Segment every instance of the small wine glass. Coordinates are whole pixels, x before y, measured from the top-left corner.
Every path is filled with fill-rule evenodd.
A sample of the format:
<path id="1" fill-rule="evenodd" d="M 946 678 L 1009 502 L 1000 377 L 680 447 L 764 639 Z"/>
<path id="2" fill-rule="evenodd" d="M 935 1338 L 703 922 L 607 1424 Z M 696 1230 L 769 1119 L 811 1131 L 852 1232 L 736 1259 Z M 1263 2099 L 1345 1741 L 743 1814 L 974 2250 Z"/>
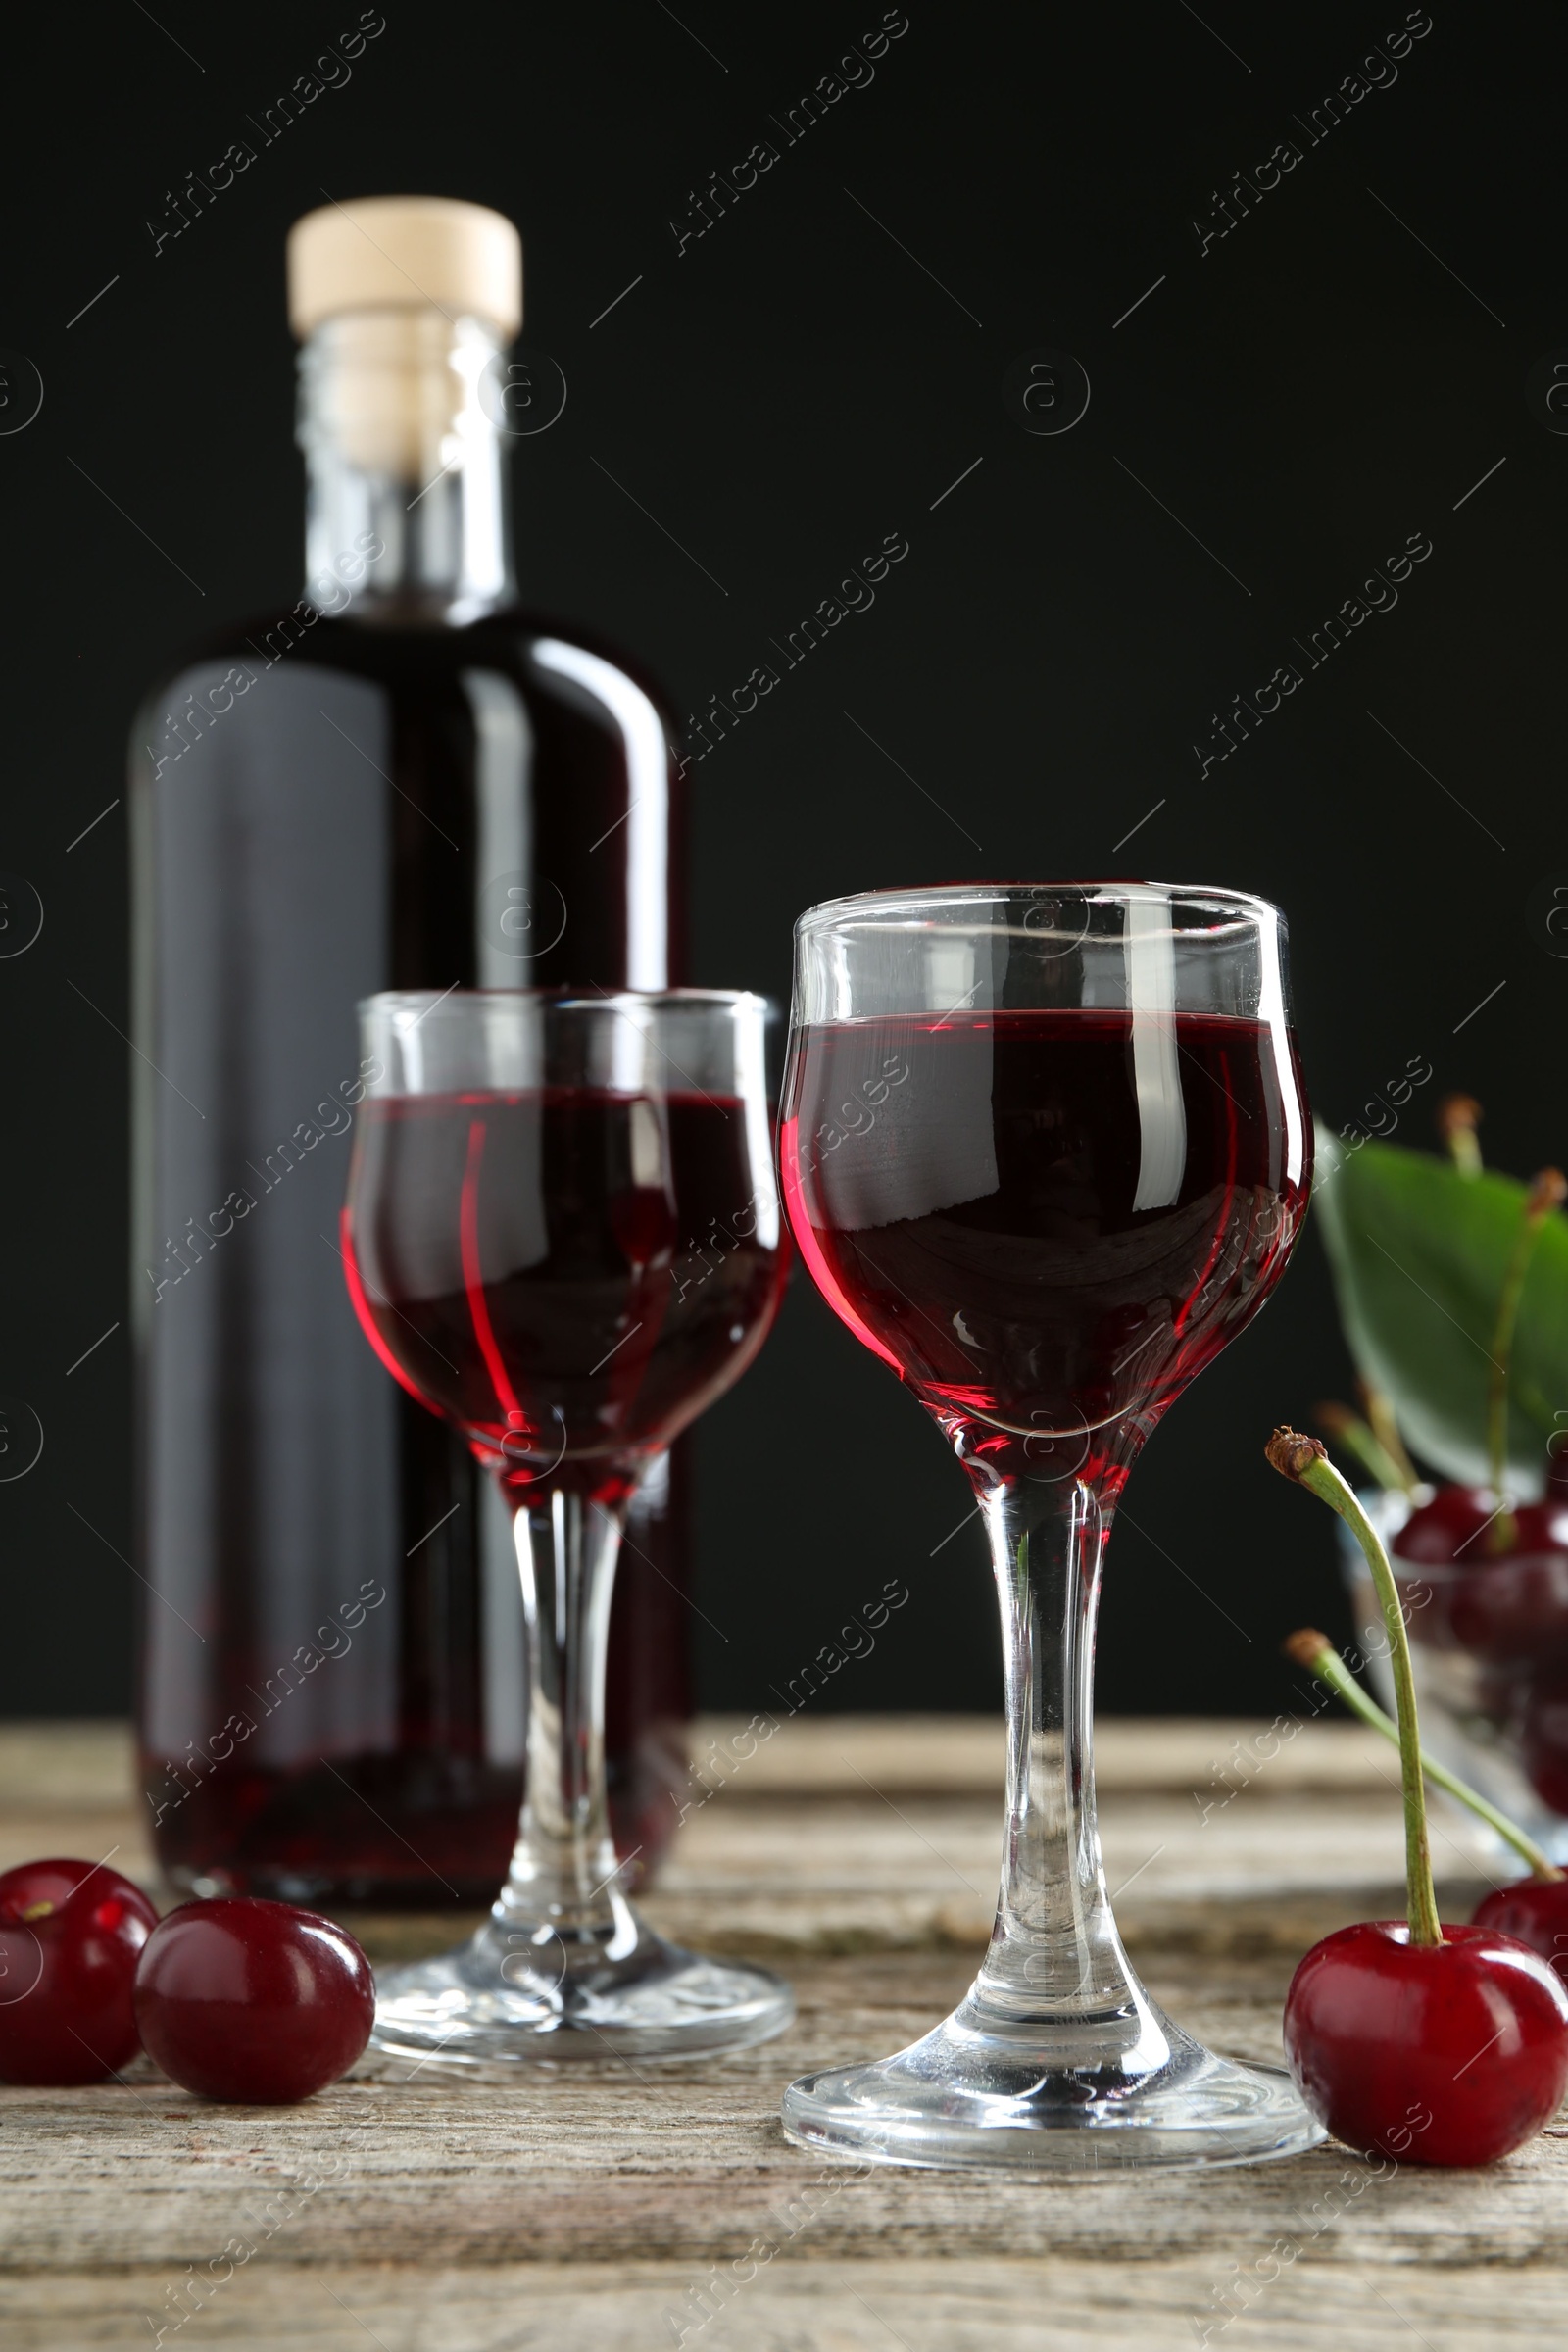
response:
<path id="1" fill-rule="evenodd" d="M 488 990 L 377 995 L 360 1008 L 370 1084 L 355 1143 L 342 1228 L 349 1288 L 366 1337 L 403 1387 L 461 1430 L 512 1509 L 526 1626 L 528 1707 L 525 1802 L 511 1871 L 485 1926 L 454 1952 L 380 1975 L 373 2043 L 381 2049 L 471 2067 L 533 2061 L 690 2058 L 754 2043 L 781 2031 L 794 2013 L 790 1988 L 769 1971 L 691 1954 L 655 1935 L 625 1901 L 606 1808 L 603 1742 L 605 1658 L 612 1577 L 627 1506 L 648 1467 L 753 1361 L 778 1308 L 788 1252 L 773 1171 L 764 1068 L 765 1001 L 749 994 L 700 991 L 594 996 Z"/>
<path id="2" fill-rule="evenodd" d="M 1143 1443 L 1181 1389 L 1255 1314 L 1283 1271 L 1306 1204 L 1311 1132 L 1286 1007 L 1283 920 L 1267 903 L 1235 893 L 1151 884 L 1024 884 L 876 893 L 815 906 L 801 918 L 779 1150 L 789 1221 L 811 1276 L 841 1320 L 915 1393 L 964 1464 L 988 1530 L 1002 1611 L 1008 1730 L 1006 1822 L 1001 1896 L 988 1957 L 959 2009 L 906 2051 L 796 2081 L 782 2102 L 785 2133 L 799 2144 L 873 2161 L 1051 2176 L 1140 2165 L 1224 2164 L 1298 2151 L 1323 2136 L 1282 2071 L 1219 2058 L 1160 2014 L 1128 1963 L 1110 1911 L 1096 1822 L 1091 1737 L 1095 1624 L 1102 1555 L 1115 1504 Z"/>

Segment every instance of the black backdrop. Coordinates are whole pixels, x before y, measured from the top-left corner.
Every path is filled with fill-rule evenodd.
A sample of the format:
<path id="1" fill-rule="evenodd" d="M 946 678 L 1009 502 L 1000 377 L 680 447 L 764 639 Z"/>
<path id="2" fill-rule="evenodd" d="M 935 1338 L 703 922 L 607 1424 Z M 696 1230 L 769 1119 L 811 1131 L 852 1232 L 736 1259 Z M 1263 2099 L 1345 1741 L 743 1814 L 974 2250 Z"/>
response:
<path id="1" fill-rule="evenodd" d="M 15 1714 L 122 1710 L 130 1687 L 125 1305 L 125 844 L 121 776 L 124 724 L 153 666 L 207 621 L 296 592 L 301 500 L 281 256 L 287 223 L 330 194 L 451 192 L 502 208 L 524 232 L 529 350 L 554 357 L 569 389 L 559 422 L 517 445 L 517 533 L 526 594 L 637 648 L 691 710 L 732 688 L 891 531 L 909 555 L 696 771 L 696 978 L 787 994 L 791 917 L 843 890 L 964 877 L 1147 873 L 1260 890 L 1289 910 L 1302 1054 L 1319 1110 L 1337 1125 L 1415 1054 L 1435 1065 L 1403 1132 L 1429 1140 L 1431 1102 L 1453 1086 L 1484 1097 L 1490 1155 L 1517 1171 L 1566 1154 L 1562 1034 L 1568 965 L 1544 952 L 1538 894 L 1568 863 L 1555 735 L 1568 447 L 1526 379 L 1568 348 L 1563 254 L 1561 11 L 1543 5 L 1403 7 L 959 6 L 913 0 L 894 38 L 873 1 L 807 14 L 683 3 L 466 10 L 395 0 L 348 65 L 315 63 L 360 21 L 353 7 L 161 4 L 42 13 L 13 47 L 0 463 L 6 599 L 0 869 L 12 878 L 0 960 L 5 1055 L 0 1391 L 39 1416 L 43 1456 L 0 1487 L 0 1706 Z M 704 1697 L 760 1706 L 893 1574 L 913 1597 L 819 1704 L 975 1708 L 999 1697 L 994 1607 L 963 1483 L 922 1414 L 798 1279 L 769 1349 L 701 1430 Z M 1319 1245 L 1310 1232 L 1278 1299 L 1158 1430 L 1136 1475 L 1108 1578 L 1100 1690 L 1111 1710 L 1269 1709 L 1290 1686 L 1277 1638 L 1306 1618 L 1342 1627 L 1329 1520 L 1265 1469 L 1262 1438 L 1348 1382 Z M 1432 551 L 1332 655 L 1312 666 L 1312 633 L 1417 533 Z M 180 217 L 179 191 L 243 139 L 256 162 Z M 304 74 L 328 82 L 270 143 L 252 123 Z M 1289 663 L 1302 679 L 1262 720 L 1218 724 Z M 778 158 L 740 192 L 759 141 Z"/>

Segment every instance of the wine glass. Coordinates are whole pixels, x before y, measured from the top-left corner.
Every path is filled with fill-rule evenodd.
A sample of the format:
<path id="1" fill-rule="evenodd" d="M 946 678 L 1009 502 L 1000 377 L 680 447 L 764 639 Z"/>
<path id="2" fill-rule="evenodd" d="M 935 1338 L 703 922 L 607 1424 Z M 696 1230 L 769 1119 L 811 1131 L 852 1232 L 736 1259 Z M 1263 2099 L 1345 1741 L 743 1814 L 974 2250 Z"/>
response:
<path id="1" fill-rule="evenodd" d="M 782 2104 L 789 2138 L 864 2160 L 1054 2176 L 1134 2165 L 1216 2164 L 1296 2152 L 1323 2136 L 1282 2071 L 1216 2057 L 1158 2012 L 1126 1960 L 1110 1910 L 1096 1823 L 1091 1738 L 1095 1624 L 1102 1560 L 1114 1507 L 1142 1444 L 1179 1392 L 1258 1310 L 1284 1269 L 1307 1201 L 1311 1132 L 1286 1007 L 1283 919 L 1262 900 L 1223 891 L 1146 884 L 1021 884 L 873 893 L 821 905 L 801 917 L 780 1139 L 785 1203 L 802 1257 L 837 1316 L 916 1394 L 965 1466 L 989 1534 L 1002 1613 L 1009 1740 L 1004 1857 L 994 1936 L 979 1975 L 957 2011 L 906 2051 L 796 2081 Z"/>
<path id="2" fill-rule="evenodd" d="M 612 1576 L 627 1506 L 648 1467 L 753 1361 L 778 1308 L 788 1251 L 772 1166 L 764 1066 L 764 1000 L 708 990 L 597 996 L 484 990 L 376 995 L 360 1008 L 371 1081 L 357 1134 L 342 1223 L 348 1284 L 366 1337 L 403 1387 L 462 1431 L 512 1509 L 526 1626 L 528 1703 L 525 1802 L 511 1871 L 485 1926 L 454 1952 L 381 1975 L 373 2041 L 381 2049 L 472 2066 L 544 2059 L 680 2058 L 742 2046 L 780 2032 L 794 2012 L 790 1988 L 769 1971 L 693 1955 L 655 1935 L 625 1901 L 607 1815 L 603 1746 L 605 1658 Z"/>

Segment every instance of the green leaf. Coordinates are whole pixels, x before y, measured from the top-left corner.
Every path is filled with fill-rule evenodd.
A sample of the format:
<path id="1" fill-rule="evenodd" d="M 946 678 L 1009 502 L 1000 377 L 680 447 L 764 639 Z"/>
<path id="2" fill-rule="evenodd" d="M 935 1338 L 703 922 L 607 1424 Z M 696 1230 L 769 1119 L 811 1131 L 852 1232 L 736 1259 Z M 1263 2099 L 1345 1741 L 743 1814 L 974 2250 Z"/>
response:
<path id="1" fill-rule="evenodd" d="M 1312 1202 L 1329 1255 L 1346 1337 L 1359 1373 L 1388 1396 L 1411 1449 L 1446 1478 L 1488 1484 L 1486 1424 L 1494 1331 L 1505 1269 L 1517 1238 L 1527 1186 L 1491 1171 L 1467 1179 L 1446 1160 L 1370 1139 L 1353 1152 L 1319 1126 Z M 1527 1272 L 1510 1365 L 1508 1449 L 1510 1485 L 1521 1499 L 1540 1496 L 1548 1467 L 1547 1445 L 1555 1430 L 1568 1426 L 1568 1221 L 1554 1213 L 1543 1224 Z"/>

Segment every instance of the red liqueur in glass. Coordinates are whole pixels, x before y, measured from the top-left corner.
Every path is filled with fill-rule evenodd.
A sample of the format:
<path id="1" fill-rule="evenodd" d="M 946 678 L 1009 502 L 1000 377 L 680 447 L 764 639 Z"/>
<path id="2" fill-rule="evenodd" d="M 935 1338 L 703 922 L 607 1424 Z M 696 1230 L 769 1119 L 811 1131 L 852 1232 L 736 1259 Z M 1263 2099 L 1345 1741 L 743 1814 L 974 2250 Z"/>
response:
<path id="1" fill-rule="evenodd" d="M 1244 894 L 1144 882 L 981 884 L 864 894 L 812 908 L 800 918 L 780 1155 L 791 1224 L 808 1270 L 837 1316 L 918 1396 L 963 1463 L 988 1532 L 1001 1612 L 1009 1740 L 1004 1868 L 991 1945 L 968 1993 L 950 2018 L 892 2057 L 803 2076 L 783 2096 L 785 2136 L 814 2151 L 1039 2177 L 1140 2165 L 1229 2163 L 1309 2146 L 1322 2130 L 1285 2077 L 1208 2052 L 1148 1997 L 1119 1942 L 1096 1833 L 1091 1727 L 1098 1592 L 1114 1508 L 1142 1446 L 1177 1395 L 1256 1314 L 1283 1273 L 1305 1207 L 1310 1171 L 1309 1120 L 1287 1011 L 1284 926 L 1275 908 Z"/>
<path id="2" fill-rule="evenodd" d="M 546 1472 L 595 1497 L 624 1491 L 626 1453 L 663 1444 L 729 1385 L 761 1343 L 782 1287 L 786 1259 L 777 1240 L 764 1249 L 749 1208 L 746 1112 L 741 1102 L 681 1094 L 658 1100 L 563 1086 L 526 1092 L 397 1098 L 368 1102 L 343 1233 L 350 1290 L 363 1327 L 384 1364 L 409 1392 L 463 1429 L 480 1459 L 522 1488 Z"/>
<path id="3" fill-rule="evenodd" d="M 1305 1206 L 1310 1164 L 1290 1170 L 1288 1120 L 1268 1033 L 1246 1017 L 1176 1012 L 1148 1043 L 1149 1068 L 1129 1011 L 1049 1007 L 813 1026 L 799 1038 L 794 1114 L 784 1120 L 780 1155 L 792 1225 L 814 1279 L 843 1321 L 912 1387 L 945 1427 L 967 1433 L 961 1451 L 1032 1477 L 1099 1473 L 1105 1447 L 1130 1415 L 1149 1427 L 1259 1308 L 1283 1270 Z"/>
<path id="4" fill-rule="evenodd" d="M 657 1459 L 752 1363 L 775 1315 L 787 1261 L 766 1101 L 763 1000 L 742 992 L 583 993 L 540 990 L 380 994 L 361 1007 L 366 1045 L 385 1065 L 356 1142 L 341 1233 L 350 1294 L 366 1337 L 387 1372 L 466 1441 L 510 1521 L 523 1609 L 528 1689 L 527 1788 L 511 1867 L 486 1923 L 459 1949 L 378 1979 L 377 2047 L 454 2065 L 688 2055 L 740 2045 L 780 2031 L 794 2008 L 787 1986 L 769 1973 L 669 1945 L 627 1903 L 607 1804 L 603 1701 L 608 1685 L 606 1636 L 626 1509 Z"/>

